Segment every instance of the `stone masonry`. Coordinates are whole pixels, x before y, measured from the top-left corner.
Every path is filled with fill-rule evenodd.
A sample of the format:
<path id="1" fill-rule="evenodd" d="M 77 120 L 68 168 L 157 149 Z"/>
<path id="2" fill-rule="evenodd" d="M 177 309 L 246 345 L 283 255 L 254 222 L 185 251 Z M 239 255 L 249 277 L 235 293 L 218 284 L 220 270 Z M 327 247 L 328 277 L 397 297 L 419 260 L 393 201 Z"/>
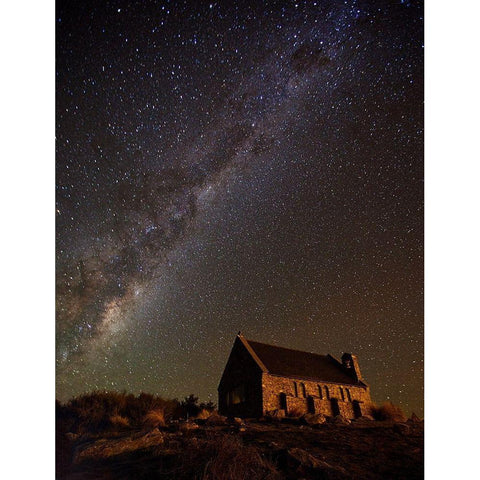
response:
<path id="1" fill-rule="evenodd" d="M 289 378 L 268 374 L 262 374 L 263 413 L 267 414 L 277 410 L 285 409 L 287 414 L 294 412 L 305 413 L 309 412 L 322 414 L 326 416 L 334 416 L 338 414 L 350 419 L 371 413 L 371 402 L 369 388 L 356 386 L 335 384 L 326 382 L 304 380 L 296 378 Z M 286 405 L 281 404 L 281 393 L 285 394 Z M 354 411 L 354 401 L 358 404 L 360 415 Z M 338 404 L 339 412 L 333 412 L 334 404 Z M 295 392 L 295 383 L 297 386 Z M 305 395 L 303 389 L 305 387 Z"/>
<path id="2" fill-rule="evenodd" d="M 340 361 L 329 355 L 320 355 L 283 348 L 248 340 L 238 333 L 218 388 L 219 397 L 218 402 L 220 414 L 243 417 L 256 417 L 283 410 L 286 415 L 300 415 L 306 413 L 322 414 L 326 416 L 340 415 L 349 419 L 371 414 L 372 404 L 369 388 L 362 377 L 356 356 L 345 353 Z"/>

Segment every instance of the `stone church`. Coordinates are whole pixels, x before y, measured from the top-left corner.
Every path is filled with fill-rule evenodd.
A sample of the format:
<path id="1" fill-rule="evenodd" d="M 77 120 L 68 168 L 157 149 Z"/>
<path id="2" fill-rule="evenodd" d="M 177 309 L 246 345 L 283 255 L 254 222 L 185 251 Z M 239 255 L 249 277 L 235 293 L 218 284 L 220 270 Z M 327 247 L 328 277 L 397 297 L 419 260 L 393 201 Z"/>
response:
<path id="1" fill-rule="evenodd" d="M 218 387 L 218 405 L 221 415 L 243 417 L 259 417 L 277 410 L 282 410 L 286 413 L 318 413 L 328 416 L 340 415 L 350 419 L 359 417 L 370 413 L 372 405 L 369 388 L 362 377 L 356 356 L 345 352 L 340 361 L 329 355 L 322 355 L 299 351 L 248 340 L 240 332 L 236 338 Z"/>

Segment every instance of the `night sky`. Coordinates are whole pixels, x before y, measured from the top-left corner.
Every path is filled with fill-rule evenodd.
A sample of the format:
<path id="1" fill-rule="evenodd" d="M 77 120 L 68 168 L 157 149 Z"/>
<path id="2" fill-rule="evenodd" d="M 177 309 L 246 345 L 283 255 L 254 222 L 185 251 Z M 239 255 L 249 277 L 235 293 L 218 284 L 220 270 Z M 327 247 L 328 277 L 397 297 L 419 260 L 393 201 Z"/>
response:
<path id="1" fill-rule="evenodd" d="M 423 416 L 423 4 L 415 1 L 151 2 L 57 1 L 56 22 L 56 395 L 61 401 L 95 389 L 141 391 L 181 398 L 191 393 L 216 401 L 216 389 L 236 333 L 264 342 L 338 357 L 345 351 L 357 354 L 375 401 L 390 400 Z"/>

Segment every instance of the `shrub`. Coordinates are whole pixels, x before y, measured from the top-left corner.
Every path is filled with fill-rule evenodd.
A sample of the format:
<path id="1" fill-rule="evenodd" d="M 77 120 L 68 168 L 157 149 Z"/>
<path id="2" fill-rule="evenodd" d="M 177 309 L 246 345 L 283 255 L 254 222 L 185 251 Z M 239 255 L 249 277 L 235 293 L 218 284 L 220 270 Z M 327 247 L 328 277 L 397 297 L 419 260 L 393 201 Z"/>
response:
<path id="1" fill-rule="evenodd" d="M 143 421 L 143 425 L 153 428 L 160 426 L 165 426 L 165 418 L 164 411 L 161 409 L 155 409 L 157 410 L 152 410 L 147 413 L 144 417 Z"/>
<path id="2" fill-rule="evenodd" d="M 56 405 L 57 422 L 62 424 L 62 431 L 71 431 L 75 433 L 96 433 L 114 428 L 131 426 L 136 427 L 144 425 L 144 421 L 164 425 L 166 420 L 179 415 L 179 402 L 175 400 L 168 400 L 146 393 L 142 393 L 136 397 L 132 394 L 113 392 L 97 392 L 88 393 L 72 399 L 62 406 L 58 401 Z"/>
<path id="3" fill-rule="evenodd" d="M 111 416 L 109 420 L 112 427 L 120 428 L 124 428 L 129 426 L 129 419 L 125 417 L 118 414 Z"/>
<path id="4" fill-rule="evenodd" d="M 214 411 L 210 411 L 204 408 L 202 408 L 196 416 L 195 418 L 200 419 L 206 419 L 210 417 L 211 415 L 215 413 Z"/>
<path id="5" fill-rule="evenodd" d="M 406 416 L 400 407 L 390 402 L 386 402 L 379 406 L 374 406 L 372 409 L 372 415 L 375 420 L 379 420 L 381 421 L 385 420 L 403 422 L 406 420 Z"/>
<path id="6" fill-rule="evenodd" d="M 198 403 L 198 398 L 194 394 L 190 394 L 189 396 L 184 398 L 180 405 L 181 407 L 182 413 L 184 417 L 196 417 L 199 413 L 201 409 Z"/>

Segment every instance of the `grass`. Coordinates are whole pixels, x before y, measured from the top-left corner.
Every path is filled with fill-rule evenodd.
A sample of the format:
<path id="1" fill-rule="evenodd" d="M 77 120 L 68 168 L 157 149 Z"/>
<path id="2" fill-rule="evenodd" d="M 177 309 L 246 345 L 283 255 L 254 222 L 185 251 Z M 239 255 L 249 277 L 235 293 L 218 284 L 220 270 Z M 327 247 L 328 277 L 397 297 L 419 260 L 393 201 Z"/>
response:
<path id="1" fill-rule="evenodd" d="M 144 426 L 147 426 L 153 428 L 161 426 L 162 427 L 166 425 L 165 418 L 165 414 L 164 410 L 160 409 L 155 409 L 157 410 L 152 410 L 147 413 L 144 418 L 143 422 Z"/>
<path id="2" fill-rule="evenodd" d="M 240 438 L 227 434 L 210 434 L 204 439 L 191 439 L 186 444 L 181 460 L 181 466 L 178 473 L 179 478 L 188 478 L 206 480 L 271 480 L 280 478 L 277 470 L 273 464 L 263 456 L 260 450 L 254 446 L 244 445 Z"/>
<path id="3" fill-rule="evenodd" d="M 166 400 L 160 397 L 145 393 L 137 395 L 115 392 L 101 392 L 97 391 L 74 398 L 62 406 L 61 402 L 56 402 L 57 418 L 57 428 L 65 433 L 69 432 L 81 434 L 120 430 L 129 427 L 133 428 L 148 425 L 153 427 L 165 424 L 168 419 L 179 418 L 182 414 L 180 403 L 176 400 Z"/>

